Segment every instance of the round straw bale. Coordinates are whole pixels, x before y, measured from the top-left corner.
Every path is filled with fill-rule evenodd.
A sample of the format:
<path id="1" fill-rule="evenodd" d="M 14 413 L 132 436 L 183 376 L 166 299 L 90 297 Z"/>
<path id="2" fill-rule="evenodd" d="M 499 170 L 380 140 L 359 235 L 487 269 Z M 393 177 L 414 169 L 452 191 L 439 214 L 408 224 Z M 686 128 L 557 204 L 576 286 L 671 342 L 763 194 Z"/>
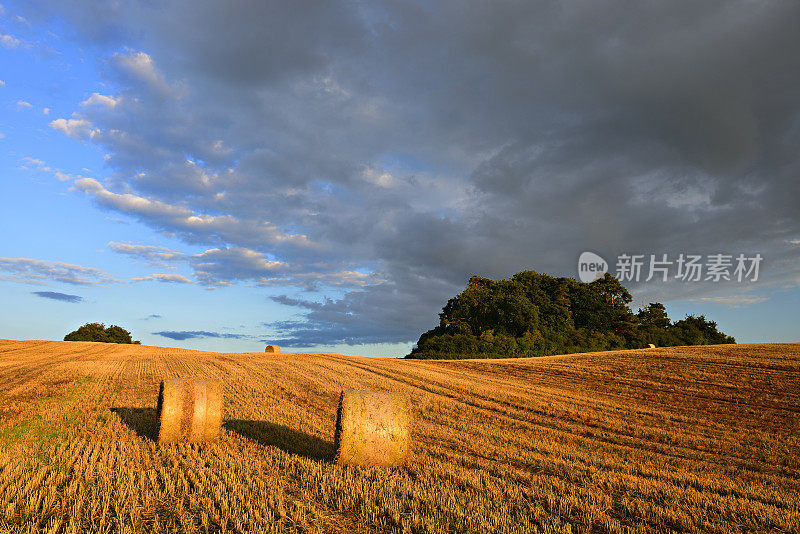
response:
<path id="1" fill-rule="evenodd" d="M 651 343 L 652 344 L 648 344 L 650 349 L 655 348 L 657 347 L 655 345 Z"/>
<path id="2" fill-rule="evenodd" d="M 159 425 L 158 434 L 158 442 L 164 444 L 182 442 L 196 443 L 216 441 L 219 437 L 222 415 L 222 398 L 219 380 L 205 379 L 177 379 L 163 379 L 160 386 L 157 411 Z"/>
<path id="3" fill-rule="evenodd" d="M 406 464 L 410 450 L 410 404 L 405 394 L 388 392 L 346 390 L 341 393 L 338 407 L 335 434 L 336 463 L 343 465 L 378 466 L 386 466 L 391 467 Z"/>
<path id="4" fill-rule="evenodd" d="M 280 353 L 280 347 L 277 345 L 267 345 L 265 349 L 265 352 L 270 353 Z"/>

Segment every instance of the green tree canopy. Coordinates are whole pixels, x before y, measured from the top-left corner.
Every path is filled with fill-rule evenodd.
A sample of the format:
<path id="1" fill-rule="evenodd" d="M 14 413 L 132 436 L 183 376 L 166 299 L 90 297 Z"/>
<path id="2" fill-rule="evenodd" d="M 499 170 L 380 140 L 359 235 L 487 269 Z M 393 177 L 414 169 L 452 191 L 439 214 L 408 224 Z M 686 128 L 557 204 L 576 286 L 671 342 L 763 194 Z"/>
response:
<path id="1" fill-rule="evenodd" d="M 116 325 L 112 325 L 106 328 L 103 323 L 87 323 L 74 331 L 69 333 L 64 337 L 64 341 L 83 341 L 113 343 L 130 344 L 140 344 L 140 341 L 132 341 L 131 334 L 123 328 Z"/>
<path id="2" fill-rule="evenodd" d="M 523 271 L 506 280 L 496 281 L 476 275 L 471 277 L 465 289 L 446 303 L 439 315 L 439 325 L 421 335 L 409 358 L 516 357 L 602 350 L 646 347 L 651 343 L 661 346 L 701 344 L 734 343 L 734 339 L 718 331 L 715 323 L 702 317 L 689 316 L 673 324 L 670 320 L 662 303 L 651 303 L 634 314 L 629 307 L 632 297 L 626 288 L 610 274 L 590 283 L 579 282 L 573 278 L 555 277 L 531 271 Z"/>
<path id="3" fill-rule="evenodd" d="M 652 326 L 658 328 L 662 328 L 667 329 L 670 325 L 670 319 L 668 318 L 666 310 L 663 304 L 657 302 L 651 303 L 645 308 L 640 308 L 637 314 L 640 324 L 644 326 Z"/>

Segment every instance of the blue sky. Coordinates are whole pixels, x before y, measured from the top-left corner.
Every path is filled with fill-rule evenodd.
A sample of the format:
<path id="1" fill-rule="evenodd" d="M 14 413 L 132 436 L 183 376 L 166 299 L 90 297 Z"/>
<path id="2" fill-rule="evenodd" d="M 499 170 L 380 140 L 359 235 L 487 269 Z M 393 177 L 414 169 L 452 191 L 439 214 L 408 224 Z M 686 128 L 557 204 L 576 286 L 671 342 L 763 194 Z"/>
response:
<path id="1" fill-rule="evenodd" d="M 591 2 L 564 6 L 462 3 L 332 3 L 302 6 L 274 2 L 108 3 L 38 1 L 3 3 L 0 12 L 0 283 L 5 305 L 0 308 L 0 338 L 58 339 L 87 321 L 121 324 L 146 344 L 226 351 L 257 351 L 270 342 L 310 350 L 381 356 L 405 355 L 420 333 L 435 325 L 440 308 L 476 274 L 500 279 L 525 269 L 576 277 L 578 255 L 594 250 L 613 265 L 620 254 L 763 255 L 758 281 L 630 282 L 636 305 L 664 301 L 672 319 L 703 313 L 740 342 L 795 341 L 800 311 L 800 157 L 800 90 L 796 32 L 798 7 L 780 2 L 683 4 L 635 7 L 613 2 L 600 11 Z"/>

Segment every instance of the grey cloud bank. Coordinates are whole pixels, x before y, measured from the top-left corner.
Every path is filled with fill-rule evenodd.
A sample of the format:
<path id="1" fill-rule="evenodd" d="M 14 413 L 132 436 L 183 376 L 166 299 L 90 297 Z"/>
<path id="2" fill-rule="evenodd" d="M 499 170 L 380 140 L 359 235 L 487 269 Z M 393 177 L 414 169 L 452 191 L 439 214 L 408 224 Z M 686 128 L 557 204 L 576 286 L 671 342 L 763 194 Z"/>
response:
<path id="1" fill-rule="evenodd" d="M 108 154 L 109 175 L 102 181 L 81 177 L 73 184 L 102 207 L 131 217 L 207 251 L 187 259 L 162 249 L 119 245 L 114 250 L 158 264 L 187 260 L 201 283 L 211 286 L 242 282 L 324 289 L 342 283 L 343 297 L 321 300 L 277 299 L 302 311 L 304 319 L 269 324 L 286 333 L 283 345 L 412 341 L 435 322 L 438 309 L 475 274 L 502 278 L 525 268 L 574 277 L 576 257 L 587 249 L 609 259 L 623 253 L 761 253 L 765 258 L 763 285 L 800 283 L 800 208 L 800 53 L 800 4 L 792 2 L 546 3 L 378 3 L 128 2 L 102 7 L 78 0 L 67 3 L 32 1 L 30 17 L 59 16 L 71 23 L 76 40 L 111 51 L 102 67 L 113 93 L 76 102 L 75 116 L 54 118 L 54 128 L 97 145 Z M 638 287 L 652 298 L 680 295 L 711 298 L 718 287 L 701 284 L 675 288 Z"/>

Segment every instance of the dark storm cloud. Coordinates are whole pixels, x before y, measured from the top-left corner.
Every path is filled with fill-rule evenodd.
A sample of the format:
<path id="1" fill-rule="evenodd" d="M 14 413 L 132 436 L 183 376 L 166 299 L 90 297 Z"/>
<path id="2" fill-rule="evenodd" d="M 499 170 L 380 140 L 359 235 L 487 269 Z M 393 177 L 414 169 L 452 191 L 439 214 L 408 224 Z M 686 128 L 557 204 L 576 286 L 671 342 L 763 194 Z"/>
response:
<path id="1" fill-rule="evenodd" d="M 411 341 L 436 322 L 438 309 L 475 274 L 503 278 L 526 268 L 574 277 L 578 254 L 590 249 L 610 260 L 622 253 L 763 253 L 767 267 L 761 283 L 798 282 L 800 171 L 800 33 L 800 4 L 791 2 L 547 3 L 313 3 L 193 2 L 127 3 L 98 10 L 90 2 L 35 3 L 37 13 L 54 13 L 70 21 L 78 37 L 118 51 L 108 55 L 104 73 L 119 90 L 112 103 L 98 97 L 76 108 L 76 117 L 53 126 L 97 144 L 107 153 L 110 175 L 102 184 L 87 178 L 75 184 L 104 208 L 131 215 L 152 227 L 218 251 L 194 262 L 201 281 L 259 280 L 265 285 L 303 285 L 299 273 L 333 281 L 335 273 L 374 273 L 370 283 L 331 301 L 296 301 L 306 320 L 279 323 L 289 342 Z M 698 284 L 679 288 L 641 285 L 644 294 L 708 296 L 722 287 Z"/>
<path id="2" fill-rule="evenodd" d="M 31 293 L 40 297 L 59 301 L 63 302 L 74 303 L 78 303 L 83 301 L 82 297 L 75 295 L 56 292 L 46 291 L 40 291 L 36 292 Z"/>
<path id="3" fill-rule="evenodd" d="M 323 344 L 393 343 L 406 342 L 437 323 L 437 313 L 443 304 L 441 295 L 447 295 L 450 289 L 445 282 L 433 283 L 428 279 L 406 273 L 396 273 L 392 281 L 373 285 L 362 291 L 350 291 L 341 299 L 328 299 L 318 302 L 284 296 L 271 297 L 276 302 L 303 310 L 304 319 L 263 323 L 276 333 L 277 343 L 295 347 Z"/>
<path id="4" fill-rule="evenodd" d="M 152 335 L 156 335 L 174 340 L 182 341 L 187 339 L 208 338 L 235 339 L 246 339 L 252 337 L 247 335 L 204 331 L 161 331 L 159 332 L 153 332 Z"/>

